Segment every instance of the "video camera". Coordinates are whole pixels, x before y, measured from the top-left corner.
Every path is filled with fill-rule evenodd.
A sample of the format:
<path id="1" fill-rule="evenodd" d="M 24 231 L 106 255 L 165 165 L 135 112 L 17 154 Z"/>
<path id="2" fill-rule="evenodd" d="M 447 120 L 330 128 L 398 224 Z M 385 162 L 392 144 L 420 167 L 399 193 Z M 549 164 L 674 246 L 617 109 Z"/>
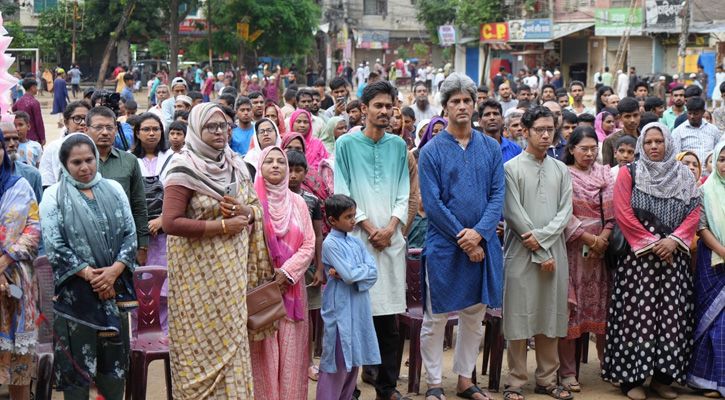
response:
<path id="1" fill-rule="evenodd" d="M 120 113 L 120 100 L 121 98 L 119 92 L 111 92 L 105 89 L 101 89 L 96 91 L 95 91 L 92 97 L 92 100 L 95 104 L 100 98 L 100 103 L 99 105 L 110 108 L 116 115 L 118 117 Z"/>

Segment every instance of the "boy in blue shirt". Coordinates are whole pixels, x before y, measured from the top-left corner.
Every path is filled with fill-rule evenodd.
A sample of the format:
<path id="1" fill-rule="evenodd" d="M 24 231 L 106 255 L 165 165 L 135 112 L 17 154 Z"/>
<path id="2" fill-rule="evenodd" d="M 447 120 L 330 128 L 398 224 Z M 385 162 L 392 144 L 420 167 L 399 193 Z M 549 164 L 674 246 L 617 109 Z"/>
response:
<path id="1" fill-rule="evenodd" d="M 320 365 L 320 375 L 317 387 L 316 400 L 349 400 L 353 393 L 357 379 L 359 366 L 380 364 L 380 354 L 374 327 L 368 290 L 377 282 L 377 271 L 374 258 L 369 254 L 361 240 L 349 234 L 355 226 L 356 202 L 348 196 L 338 194 L 328 197 L 325 203 L 327 218 L 333 228 L 323 243 L 322 252 L 322 261 L 329 281 L 323 293 L 321 315 L 324 323 L 323 350 Z"/>
<path id="2" fill-rule="evenodd" d="M 20 140 L 18 150 L 19 160 L 23 163 L 38 168 L 39 166 L 40 158 L 42 155 L 42 147 L 40 143 L 27 138 L 27 133 L 30 128 L 30 117 L 26 112 L 18 111 L 15 114 L 14 124 Z"/>

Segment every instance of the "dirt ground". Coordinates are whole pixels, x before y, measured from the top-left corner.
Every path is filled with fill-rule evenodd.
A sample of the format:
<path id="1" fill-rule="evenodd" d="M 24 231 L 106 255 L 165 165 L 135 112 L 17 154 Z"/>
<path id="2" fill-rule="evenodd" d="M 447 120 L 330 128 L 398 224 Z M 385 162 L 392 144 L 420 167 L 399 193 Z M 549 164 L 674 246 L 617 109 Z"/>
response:
<path id="1" fill-rule="evenodd" d="M 618 389 L 601 380 L 599 376 L 599 364 L 593 342 L 589 351 L 589 364 L 581 364 L 581 376 L 582 392 L 574 395 L 576 399 L 597 400 L 626 399 Z M 165 365 L 160 361 L 156 361 L 150 364 L 147 400 L 162 400 L 166 398 L 166 389 L 163 369 Z M 47 141 L 50 142 L 58 137 L 57 115 L 49 115 L 52 108 L 52 98 L 47 92 L 44 96 L 38 96 L 43 112 Z M 452 374 L 451 370 L 453 363 L 453 350 L 446 350 L 444 354 L 443 380 L 448 399 L 455 399 L 456 376 Z M 533 374 L 535 367 L 535 356 L 531 350 L 528 358 L 530 383 L 523 388 L 527 399 L 551 399 L 547 396 L 534 394 Z M 362 390 L 361 400 L 375 400 L 375 389 L 370 385 L 358 380 L 358 387 Z M 684 400 L 704 399 L 687 388 L 678 387 L 674 389 L 680 394 L 679 399 Z M 408 367 L 402 366 L 398 387 L 401 393 L 406 394 L 408 383 Z M 487 391 L 488 377 L 480 375 L 480 365 L 483 356 L 479 355 L 478 368 L 478 383 L 481 388 Z M 421 380 L 421 394 L 409 396 L 416 400 L 424 400 L 425 384 L 425 368 L 423 368 Z M 136 95 L 140 110 L 145 110 L 147 105 L 145 92 Z M 308 399 L 315 399 L 316 383 L 309 380 Z M 6 385 L 0 388 L 0 400 L 9 399 Z M 503 385 L 508 368 L 504 357 L 502 380 Z M 52 400 L 63 400 L 62 393 L 54 392 Z M 589 92 L 584 102 L 591 103 L 593 98 Z M 503 399 L 502 393 L 491 393 L 497 399 Z M 649 398 L 658 399 L 657 395 L 648 391 Z M 408 348 L 406 343 L 405 358 L 407 358 Z M 320 360 L 315 360 L 317 365 Z"/>

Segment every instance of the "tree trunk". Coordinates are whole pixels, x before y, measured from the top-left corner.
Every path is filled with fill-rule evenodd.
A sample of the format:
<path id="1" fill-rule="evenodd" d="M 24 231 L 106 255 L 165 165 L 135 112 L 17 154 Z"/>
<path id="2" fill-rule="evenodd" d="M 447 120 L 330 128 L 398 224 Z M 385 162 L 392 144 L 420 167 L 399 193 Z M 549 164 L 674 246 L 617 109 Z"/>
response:
<path id="1" fill-rule="evenodd" d="M 118 41 L 120 34 L 125 27 L 135 7 L 137 0 L 127 0 L 127 1 L 123 16 L 122 16 L 105 48 L 99 73 L 98 79 L 95 87 L 99 89 L 103 88 L 105 77 L 108 67 L 110 61 L 111 53 L 114 49 Z"/>
<path id="2" fill-rule="evenodd" d="M 171 0 L 170 2 L 169 41 L 170 57 L 169 62 L 170 76 L 175 77 L 177 76 L 178 66 L 179 40 L 179 0 Z"/>

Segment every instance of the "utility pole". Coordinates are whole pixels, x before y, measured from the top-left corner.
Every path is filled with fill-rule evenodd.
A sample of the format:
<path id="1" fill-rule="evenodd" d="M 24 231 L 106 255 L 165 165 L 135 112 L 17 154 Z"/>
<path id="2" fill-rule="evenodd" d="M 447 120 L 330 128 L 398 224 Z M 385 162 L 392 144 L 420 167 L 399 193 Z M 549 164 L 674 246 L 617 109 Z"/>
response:
<path id="1" fill-rule="evenodd" d="M 72 42 L 72 65 L 75 65 L 76 61 L 76 40 L 77 18 L 77 3 L 75 0 L 73 3 L 73 19 Z"/>
<path id="2" fill-rule="evenodd" d="M 687 8 L 685 11 L 685 7 L 682 7 L 680 11 L 680 15 L 682 18 L 682 27 L 680 36 L 679 41 L 679 45 L 678 56 L 681 57 L 681 63 L 679 72 L 680 76 L 684 78 L 685 68 L 686 53 L 687 41 L 689 34 L 689 30 L 691 18 L 692 10 L 692 0 L 685 0 L 685 5 Z"/>
<path id="3" fill-rule="evenodd" d="M 208 51 L 209 63 L 209 67 L 213 72 L 213 64 L 212 66 L 213 61 L 212 40 L 211 12 L 211 0 L 206 0 L 207 6 L 207 25 L 208 33 L 207 31 L 208 41 Z"/>

